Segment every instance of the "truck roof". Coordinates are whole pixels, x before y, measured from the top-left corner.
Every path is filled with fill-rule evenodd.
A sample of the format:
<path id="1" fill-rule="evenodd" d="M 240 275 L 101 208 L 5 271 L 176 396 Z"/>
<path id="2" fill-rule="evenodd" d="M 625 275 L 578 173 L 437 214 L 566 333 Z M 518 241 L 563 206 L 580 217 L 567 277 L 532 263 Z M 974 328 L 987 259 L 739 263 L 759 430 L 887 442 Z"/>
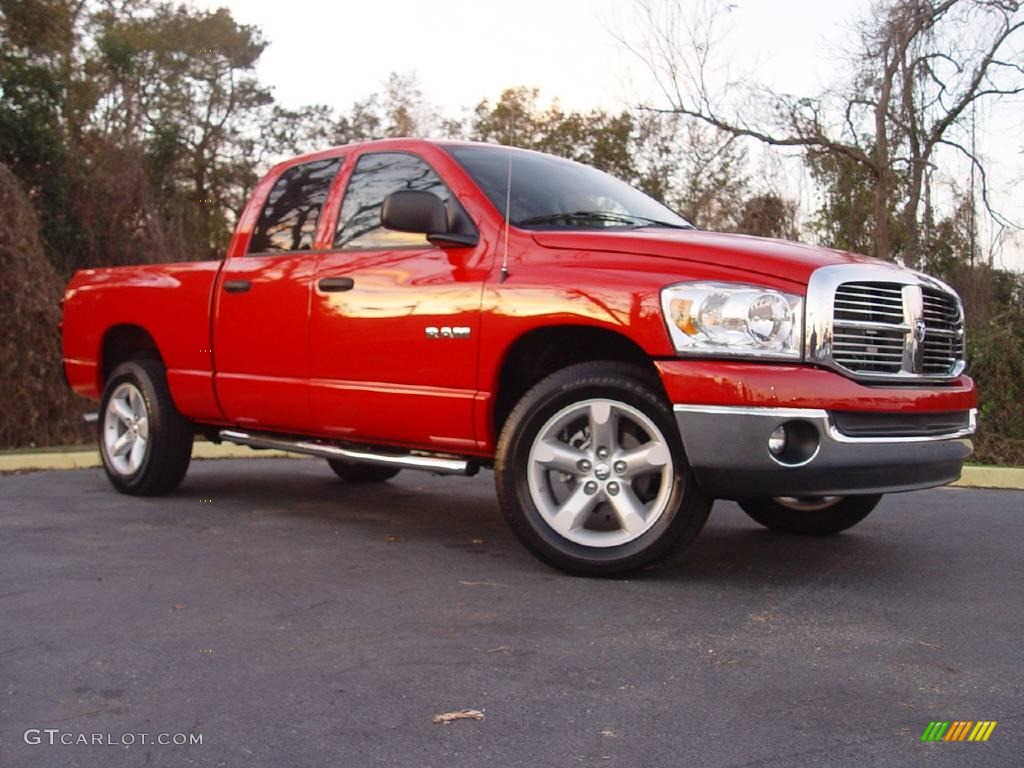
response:
<path id="1" fill-rule="evenodd" d="M 393 138 L 374 139 L 333 146 L 328 148 L 290 157 L 275 164 L 272 169 L 299 164 L 314 160 L 335 157 L 348 151 L 373 147 L 410 150 L 426 146 L 472 146 L 501 147 L 512 151 L 533 154 L 544 154 L 536 151 L 497 143 L 465 140 L 424 138 L 416 137 L 397 137 Z"/>

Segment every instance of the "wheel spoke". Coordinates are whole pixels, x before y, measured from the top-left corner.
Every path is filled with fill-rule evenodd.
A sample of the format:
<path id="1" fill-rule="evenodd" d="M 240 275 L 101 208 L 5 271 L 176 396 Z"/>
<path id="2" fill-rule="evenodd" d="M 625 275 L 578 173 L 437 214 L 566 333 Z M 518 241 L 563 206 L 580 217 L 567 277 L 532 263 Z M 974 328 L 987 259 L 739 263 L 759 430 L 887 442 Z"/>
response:
<path id="1" fill-rule="evenodd" d="M 109 447 L 110 455 L 115 456 L 120 456 L 127 453 L 132 444 L 131 432 L 125 432 Z"/>
<path id="2" fill-rule="evenodd" d="M 627 479 L 651 472 L 660 471 L 670 463 L 671 457 L 667 445 L 660 441 L 653 440 L 637 448 L 619 453 L 615 458 L 616 462 L 621 461 L 626 462 L 627 470 L 622 476 Z"/>
<path id="3" fill-rule="evenodd" d="M 137 422 L 138 432 L 138 436 L 144 439 L 148 439 L 148 417 L 144 416 Z"/>
<path id="4" fill-rule="evenodd" d="M 129 394 L 129 402 L 134 418 L 138 419 L 144 417 L 146 414 L 144 401 L 139 391 L 132 389 Z"/>
<path id="5" fill-rule="evenodd" d="M 598 499 L 598 494 L 587 494 L 581 484 L 558 509 L 552 521 L 553 528 L 560 532 L 566 532 L 581 527 L 585 520 L 587 515 L 595 505 Z"/>
<path id="6" fill-rule="evenodd" d="M 646 528 L 645 508 L 636 496 L 630 486 L 623 484 L 618 494 L 608 496 L 608 500 L 615 512 L 623 529 L 632 535 L 638 534 Z"/>
<path id="7" fill-rule="evenodd" d="M 592 451 L 596 451 L 600 446 L 608 449 L 610 453 L 614 454 L 618 447 L 617 433 L 618 417 L 608 402 L 602 401 L 592 402 L 588 410 L 590 434 L 590 446 Z"/>
<path id="8" fill-rule="evenodd" d="M 581 460 L 585 459 L 586 455 L 583 451 L 559 441 L 547 440 L 536 445 L 534 456 L 535 460 L 550 469 L 565 472 L 576 475 L 580 472 L 578 464 Z"/>
<path id="9" fill-rule="evenodd" d="M 127 399 L 113 398 L 110 400 L 110 404 L 119 420 L 127 424 L 134 418 L 134 415 Z"/>
<path id="10" fill-rule="evenodd" d="M 132 445 L 130 460 L 130 465 L 133 470 L 138 468 L 141 464 L 145 454 L 146 450 L 147 441 L 137 437 Z"/>

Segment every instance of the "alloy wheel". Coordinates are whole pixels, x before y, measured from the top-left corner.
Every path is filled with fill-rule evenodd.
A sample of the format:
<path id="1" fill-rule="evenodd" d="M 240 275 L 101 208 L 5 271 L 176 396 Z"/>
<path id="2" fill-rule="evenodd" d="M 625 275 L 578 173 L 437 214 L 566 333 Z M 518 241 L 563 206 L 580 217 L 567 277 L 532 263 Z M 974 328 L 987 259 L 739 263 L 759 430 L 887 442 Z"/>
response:
<path id="1" fill-rule="evenodd" d="M 545 522 L 558 534 L 575 543 L 590 547 L 614 547 L 631 542 L 650 530 L 666 511 L 670 500 L 675 472 L 668 442 L 653 421 L 636 408 L 617 400 L 598 398 L 573 403 L 554 414 L 537 433 L 530 451 L 528 462 L 528 486 L 534 504 Z"/>
<path id="2" fill-rule="evenodd" d="M 130 476 L 137 472 L 145 460 L 149 446 L 149 419 L 143 394 L 136 385 L 130 382 L 123 382 L 117 386 L 108 400 L 103 423 L 103 443 L 109 466 L 121 476 Z"/>

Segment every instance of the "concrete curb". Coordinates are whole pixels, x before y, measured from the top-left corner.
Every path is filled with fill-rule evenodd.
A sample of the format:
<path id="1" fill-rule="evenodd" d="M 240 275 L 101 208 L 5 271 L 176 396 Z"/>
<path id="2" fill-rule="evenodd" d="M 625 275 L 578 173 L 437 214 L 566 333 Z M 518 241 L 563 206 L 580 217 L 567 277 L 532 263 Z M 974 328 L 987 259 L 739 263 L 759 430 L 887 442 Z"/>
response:
<path id="1" fill-rule="evenodd" d="M 102 466 L 98 450 L 81 450 L 79 451 L 27 453 L 0 455 L 0 472 L 20 471 L 65 470 L 95 468 Z M 309 458 L 300 455 L 276 450 L 256 450 L 246 447 L 227 444 L 217 444 L 206 442 L 196 442 L 193 447 L 192 455 L 193 459 L 266 458 Z"/>
<path id="2" fill-rule="evenodd" d="M 85 469 L 100 467 L 101 461 L 97 450 L 82 450 L 78 451 L 0 454 L 0 472 Z M 954 487 L 1020 490 L 1024 490 L 1024 467 L 964 466 L 961 479 L 951 485 Z M 310 458 L 301 455 L 275 450 L 255 450 L 242 446 L 195 442 L 192 455 L 194 459 L 282 458 Z"/>
<path id="3" fill-rule="evenodd" d="M 957 487 L 1020 490 L 1024 490 L 1024 468 L 989 466 L 964 466 L 960 480 L 951 485 Z"/>

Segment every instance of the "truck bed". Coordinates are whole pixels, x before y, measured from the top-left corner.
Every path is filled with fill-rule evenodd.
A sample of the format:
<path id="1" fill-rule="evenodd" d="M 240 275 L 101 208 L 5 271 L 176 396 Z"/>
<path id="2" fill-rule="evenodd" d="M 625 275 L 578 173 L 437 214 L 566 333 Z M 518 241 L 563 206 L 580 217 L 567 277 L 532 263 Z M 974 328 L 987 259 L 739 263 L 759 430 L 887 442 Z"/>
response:
<path id="1" fill-rule="evenodd" d="M 98 400 L 102 389 L 105 345 L 116 344 L 121 339 L 151 340 L 164 359 L 171 393 L 179 410 L 193 416 L 217 421 L 223 419 L 214 394 L 211 331 L 212 292 L 223 261 L 208 261 L 81 270 L 74 275 L 65 292 L 62 337 L 64 368 L 70 385 L 76 393 Z"/>

